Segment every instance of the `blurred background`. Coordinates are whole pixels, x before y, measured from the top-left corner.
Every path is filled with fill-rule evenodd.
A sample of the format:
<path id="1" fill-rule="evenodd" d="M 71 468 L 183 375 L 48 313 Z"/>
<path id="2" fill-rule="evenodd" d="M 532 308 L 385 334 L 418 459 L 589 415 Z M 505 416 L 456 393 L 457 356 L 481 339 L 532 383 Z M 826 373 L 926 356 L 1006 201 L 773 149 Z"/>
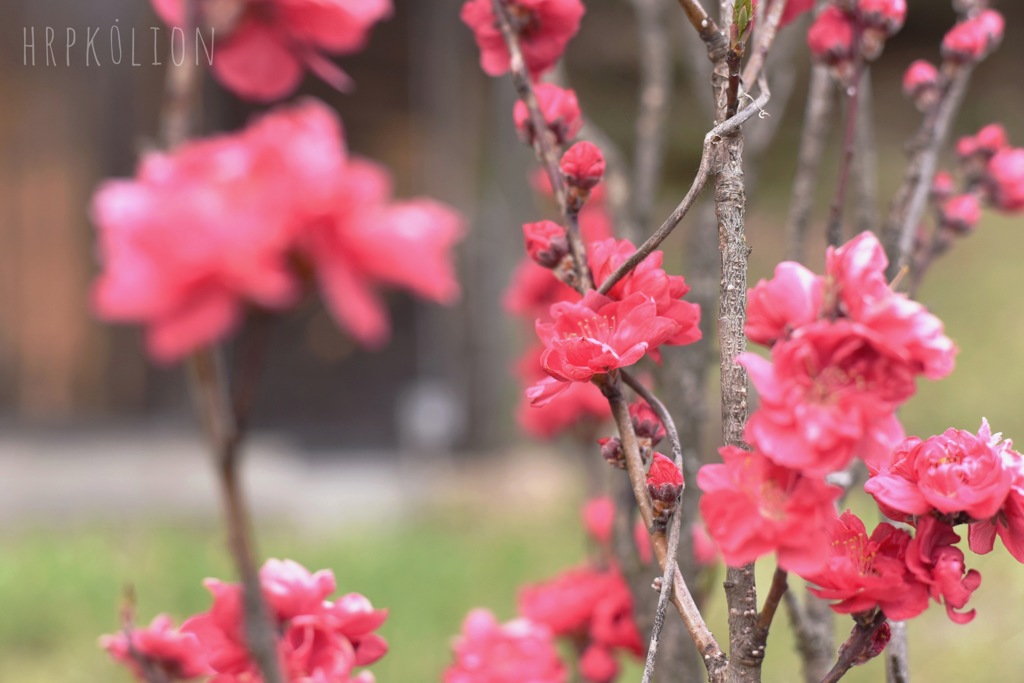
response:
<path id="1" fill-rule="evenodd" d="M 395 0 L 395 17 L 375 27 L 367 50 L 338 61 L 357 80 L 356 92 L 342 96 L 310 77 L 300 91 L 331 102 L 344 119 L 349 148 L 393 168 L 399 197 L 428 195 L 458 206 L 472 226 L 457 255 L 464 296 L 448 310 L 396 295 L 389 298 L 395 337 L 385 350 L 369 354 L 349 342 L 314 299 L 270 324 L 268 358 L 256 403 L 247 474 L 266 556 L 290 556 L 312 568 L 334 567 L 342 591 L 361 591 L 393 612 L 384 630 L 393 652 L 374 668 L 380 681 L 436 680 L 448 657 L 448 641 L 470 606 L 485 605 L 510 618 L 517 588 L 582 560 L 585 546 L 576 511 L 585 491 L 579 447 L 570 442 L 539 444 L 522 438 L 513 418 L 520 389 L 509 368 L 524 342 L 521 325 L 505 316 L 500 299 L 522 251 L 519 225 L 541 211 L 527 184 L 532 154 L 517 141 L 509 116 L 515 96 L 507 79 L 488 80 L 478 68 L 478 52 L 453 0 Z M 165 69 L 154 65 L 151 26 L 161 25 L 145 1 L 8 0 L 0 12 L 0 404 L 0 682 L 123 680 L 94 644 L 96 635 L 117 629 L 117 606 L 126 582 L 135 586 L 143 619 L 165 610 L 179 619 L 208 605 L 201 578 L 232 574 L 223 553 L 214 487 L 181 367 L 153 367 L 144 357 L 139 330 L 101 325 L 90 315 L 89 290 L 97 269 L 87 207 L 91 193 L 102 178 L 132 175 L 139 150 L 153 143 Z M 1018 266 L 1024 239 L 1021 221 L 986 213 L 980 228 L 934 267 L 920 293 L 961 349 L 955 374 L 944 382 L 924 384 L 902 414 L 908 433 L 928 436 L 951 426 L 975 430 L 983 415 L 1008 436 L 1024 438 L 1024 372 L 1021 361 L 1024 314 Z M 1005 606 L 1024 600 L 1024 570 L 998 552 L 972 561 L 986 577 L 974 600 L 980 617 L 968 627 L 952 626 L 937 607 L 912 625 L 911 661 L 921 680 L 973 680 L 978 654 L 998 656 L 987 668 L 988 677 L 1015 681 L 1024 662 L 1024 634 Z M 627 152 L 632 148 L 638 46 L 633 11 L 626 0 L 589 0 L 581 32 L 568 49 L 565 68 L 585 112 Z M 751 282 L 769 275 L 784 252 L 783 234 L 809 70 L 800 26 L 788 29 L 798 57 L 775 74 L 792 83 L 793 97 L 767 106 L 779 133 L 759 158 L 758 187 L 750 198 Z M 900 93 L 902 71 L 914 58 L 936 59 L 940 38 L 954 19 L 948 2 L 911 0 L 908 22 L 873 68 L 880 207 L 883 212 L 902 172 L 903 147 L 920 118 Z M 659 221 L 676 204 L 693 176 L 707 127 L 705 63 L 693 61 L 681 17 L 671 13 L 677 65 Z M 954 135 L 966 135 L 995 120 L 1006 125 L 1013 143 L 1024 146 L 1024 93 L 1017 74 L 1024 63 L 1024 6 L 1002 2 L 1009 26 L 1003 47 L 979 69 Z M 255 110 L 206 82 L 203 99 L 204 132 L 239 129 Z M 824 221 L 838 166 L 838 125 L 834 128 L 819 188 L 811 268 L 823 265 Z M 783 637 L 768 650 L 772 681 L 797 681 L 791 650 Z M 688 220 L 664 246 L 670 272 L 681 272 Z M 99 27 L 100 66 L 85 66 L 86 27 Z M 108 31 L 118 25 L 126 54 L 120 65 L 110 63 Z M 54 27 L 56 66 L 45 65 L 44 28 Z M 36 65 L 26 64 L 25 30 L 36 28 Z M 866 666 L 850 680 L 878 680 L 879 670 Z M 128 52 L 134 28 L 140 65 L 132 67 Z M 78 44 L 66 49 L 65 30 L 77 30 Z M 167 63 L 167 33 L 155 47 Z"/>

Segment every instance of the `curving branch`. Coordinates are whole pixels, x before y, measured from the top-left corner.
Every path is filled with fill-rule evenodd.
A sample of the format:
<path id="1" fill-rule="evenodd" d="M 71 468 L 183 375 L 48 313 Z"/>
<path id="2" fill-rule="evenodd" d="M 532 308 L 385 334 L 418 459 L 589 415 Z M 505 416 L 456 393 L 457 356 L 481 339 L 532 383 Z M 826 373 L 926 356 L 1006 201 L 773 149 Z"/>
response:
<path id="1" fill-rule="evenodd" d="M 764 107 L 770 99 L 770 91 L 762 79 L 760 96 L 752 103 L 739 111 L 736 115 L 720 124 L 707 133 L 704 139 L 703 152 L 698 170 L 689 190 L 677 207 L 657 230 L 625 262 L 603 281 L 597 290 L 604 295 L 623 277 L 630 272 L 649 255 L 671 234 L 688 212 L 707 183 L 712 171 L 716 152 L 724 139 L 737 131 L 741 126 L 755 115 L 764 115 Z"/>
<path id="2" fill-rule="evenodd" d="M 836 683 L 866 654 L 876 633 L 886 622 L 886 616 L 879 609 L 870 621 L 856 623 L 848 638 L 840 647 L 837 660 L 826 676 L 822 679 L 821 683 Z"/>

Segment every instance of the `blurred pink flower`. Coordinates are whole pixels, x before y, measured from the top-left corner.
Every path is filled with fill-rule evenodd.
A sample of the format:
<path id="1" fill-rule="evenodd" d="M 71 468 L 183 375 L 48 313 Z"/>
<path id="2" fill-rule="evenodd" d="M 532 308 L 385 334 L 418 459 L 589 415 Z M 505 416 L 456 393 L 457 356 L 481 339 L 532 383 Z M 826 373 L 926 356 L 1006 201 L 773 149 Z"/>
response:
<path id="1" fill-rule="evenodd" d="M 99 645 L 107 650 L 113 659 L 127 666 L 139 680 L 145 680 L 144 672 L 136 658 L 141 658 L 171 680 L 189 680 L 207 676 L 213 673 L 207 662 L 206 655 L 198 639 L 192 633 L 180 632 L 174 628 L 170 618 L 165 613 L 155 617 L 148 627 L 131 631 L 131 638 L 125 633 L 101 636 Z"/>
<path id="2" fill-rule="evenodd" d="M 462 633 L 453 644 L 455 662 L 443 673 L 443 683 L 563 683 L 569 676 L 553 644 L 551 632 L 544 626 L 521 618 L 500 625 L 491 612 L 484 609 L 476 609 L 469 613 L 463 624 Z"/>
<path id="3" fill-rule="evenodd" d="M 217 32 L 211 70 L 223 85 L 242 98 L 262 102 L 270 102 L 284 98 L 298 88 L 305 69 L 311 70 L 334 87 L 344 90 L 352 86 L 350 78 L 323 54 L 349 54 L 364 48 L 371 26 L 392 14 L 392 0 L 241 0 L 240 14 L 228 32 Z M 184 27 L 184 0 L 151 0 L 160 18 L 171 26 Z M 198 3 L 201 12 L 204 3 Z"/>

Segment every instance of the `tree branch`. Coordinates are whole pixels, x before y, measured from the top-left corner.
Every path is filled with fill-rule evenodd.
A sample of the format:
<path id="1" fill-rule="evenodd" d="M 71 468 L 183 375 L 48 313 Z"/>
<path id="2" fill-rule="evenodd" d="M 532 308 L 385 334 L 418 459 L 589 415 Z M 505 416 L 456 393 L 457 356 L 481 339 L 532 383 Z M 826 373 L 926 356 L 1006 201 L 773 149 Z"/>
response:
<path id="1" fill-rule="evenodd" d="M 906 622 L 900 621 L 890 621 L 891 637 L 885 651 L 885 659 L 887 683 L 909 683 L 910 679 L 908 656 L 908 638 Z"/>
<path id="2" fill-rule="evenodd" d="M 668 542 L 663 531 L 655 529 L 652 504 L 646 489 L 646 482 L 643 462 L 626 401 L 619 387 L 618 379 L 611 376 L 603 376 L 603 382 L 600 386 L 604 395 L 608 398 L 626 457 L 628 475 L 642 518 L 650 533 L 655 556 L 663 572 L 669 563 Z M 710 683 L 722 683 L 728 660 L 701 615 L 680 572 L 673 572 L 671 584 L 671 599 L 678 611 L 706 666 Z"/>
<path id="3" fill-rule="evenodd" d="M 699 168 L 689 190 L 681 202 L 654 234 L 645 241 L 634 254 L 602 282 L 598 291 L 605 295 L 619 280 L 630 272 L 657 248 L 672 232 L 686 215 L 705 186 L 711 173 L 716 151 L 723 139 L 737 131 L 742 125 L 756 114 L 761 114 L 770 98 L 770 91 L 762 80 L 761 84 L 762 90 L 760 96 L 750 105 L 742 109 L 733 117 L 716 126 L 706 134 Z"/>
<path id="4" fill-rule="evenodd" d="M 708 58 L 713 63 L 720 61 L 728 48 L 726 37 L 698 0 L 678 0 L 688 20 L 706 46 Z"/>
<path id="5" fill-rule="evenodd" d="M 847 103 L 843 151 L 835 195 L 831 205 L 827 227 L 827 242 L 829 246 L 837 246 L 843 241 L 842 216 L 846 201 L 846 194 L 849 183 L 851 167 L 855 153 L 859 110 L 859 95 L 865 69 L 863 59 L 858 58 L 854 68 L 853 83 L 845 88 Z M 854 45 L 859 44 L 860 26 L 855 23 L 854 36 Z"/>
<path id="6" fill-rule="evenodd" d="M 848 638 L 840 648 L 838 659 L 826 676 L 822 679 L 821 683 L 834 683 L 840 680 L 850 668 L 855 665 L 868 649 L 875 634 L 887 620 L 884 613 L 879 610 L 869 622 L 856 624 Z"/>
<path id="7" fill-rule="evenodd" d="M 577 214 L 569 207 L 567 190 L 559 168 L 559 153 L 553 136 L 540 109 L 517 35 L 513 28 L 504 3 L 500 0 L 491 0 L 495 16 L 510 54 L 511 78 L 519 98 L 527 108 L 534 132 L 533 145 L 535 153 L 541 162 L 550 181 L 555 198 L 564 219 L 568 239 L 575 263 L 578 290 L 583 291 L 593 287 L 586 256 L 586 249 L 580 234 Z"/>

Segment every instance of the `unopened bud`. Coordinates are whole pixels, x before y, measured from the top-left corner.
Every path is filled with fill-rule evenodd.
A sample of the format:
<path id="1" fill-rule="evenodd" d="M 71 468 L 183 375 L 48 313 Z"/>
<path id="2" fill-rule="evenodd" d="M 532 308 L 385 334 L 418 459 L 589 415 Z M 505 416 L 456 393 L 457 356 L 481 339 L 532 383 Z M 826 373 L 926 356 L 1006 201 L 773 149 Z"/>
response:
<path id="1" fill-rule="evenodd" d="M 999 45 L 1002 39 L 1005 27 L 1005 20 L 999 12 L 989 9 L 956 24 L 945 36 L 942 43 L 942 54 L 944 58 L 955 63 L 966 63 L 980 61 Z"/>
<path id="2" fill-rule="evenodd" d="M 652 408 L 645 401 L 639 400 L 629 405 L 629 413 L 631 417 L 635 433 L 639 439 L 647 439 L 651 447 L 655 446 L 666 436 L 666 432 L 659 418 Z"/>
<path id="3" fill-rule="evenodd" d="M 663 522 L 668 518 L 683 488 L 684 481 L 682 473 L 673 460 L 660 453 L 654 453 L 646 480 L 647 490 L 652 499 L 656 521 Z"/>
<path id="4" fill-rule="evenodd" d="M 597 440 L 601 447 L 601 452 L 602 456 L 609 464 L 620 469 L 626 469 L 626 460 L 621 441 L 618 437 L 607 437 Z"/>
<path id="5" fill-rule="evenodd" d="M 925 60 L 917 60 L 910 65 L 903 76 L 903 93 L 914 102 L 916 108 L 922 112 L 930 110 L 938 99 L 938 69 L 932 64 Z"/>
<path id="6" fill-rule="evenodd" d="M 535 96 L 542 115 L 558 144 L 562 145 L 576 136 L 582 126 L 582 116 L 575 92 L 549 83 L 541 83 L 534 86 Z M 528 144 L 533 144 L 535 134 L 528 108 L 522 101 L 516 101 L 513 113 L 516 128 L 521 139 Z"/>
<path id="7" fill-rule="evenodd" d="M 569 246 L 567 236 L 563 227 L 550 220 L 544 220 L 537 222 L 523 224 L 523 230 L 527 252 L 532 260 L 546 268 L 555 268 L 569 252 Z"/>
<path id="8" fill-rule="evenodd" d="M 977 197 L 972 194 L 962 194 L 949 199 L 942 205 L 941 214 L 941 223 L 943 228 L 960 235 L 968 234 L 976 227 L 981 218 L 981 208 Z"/>

